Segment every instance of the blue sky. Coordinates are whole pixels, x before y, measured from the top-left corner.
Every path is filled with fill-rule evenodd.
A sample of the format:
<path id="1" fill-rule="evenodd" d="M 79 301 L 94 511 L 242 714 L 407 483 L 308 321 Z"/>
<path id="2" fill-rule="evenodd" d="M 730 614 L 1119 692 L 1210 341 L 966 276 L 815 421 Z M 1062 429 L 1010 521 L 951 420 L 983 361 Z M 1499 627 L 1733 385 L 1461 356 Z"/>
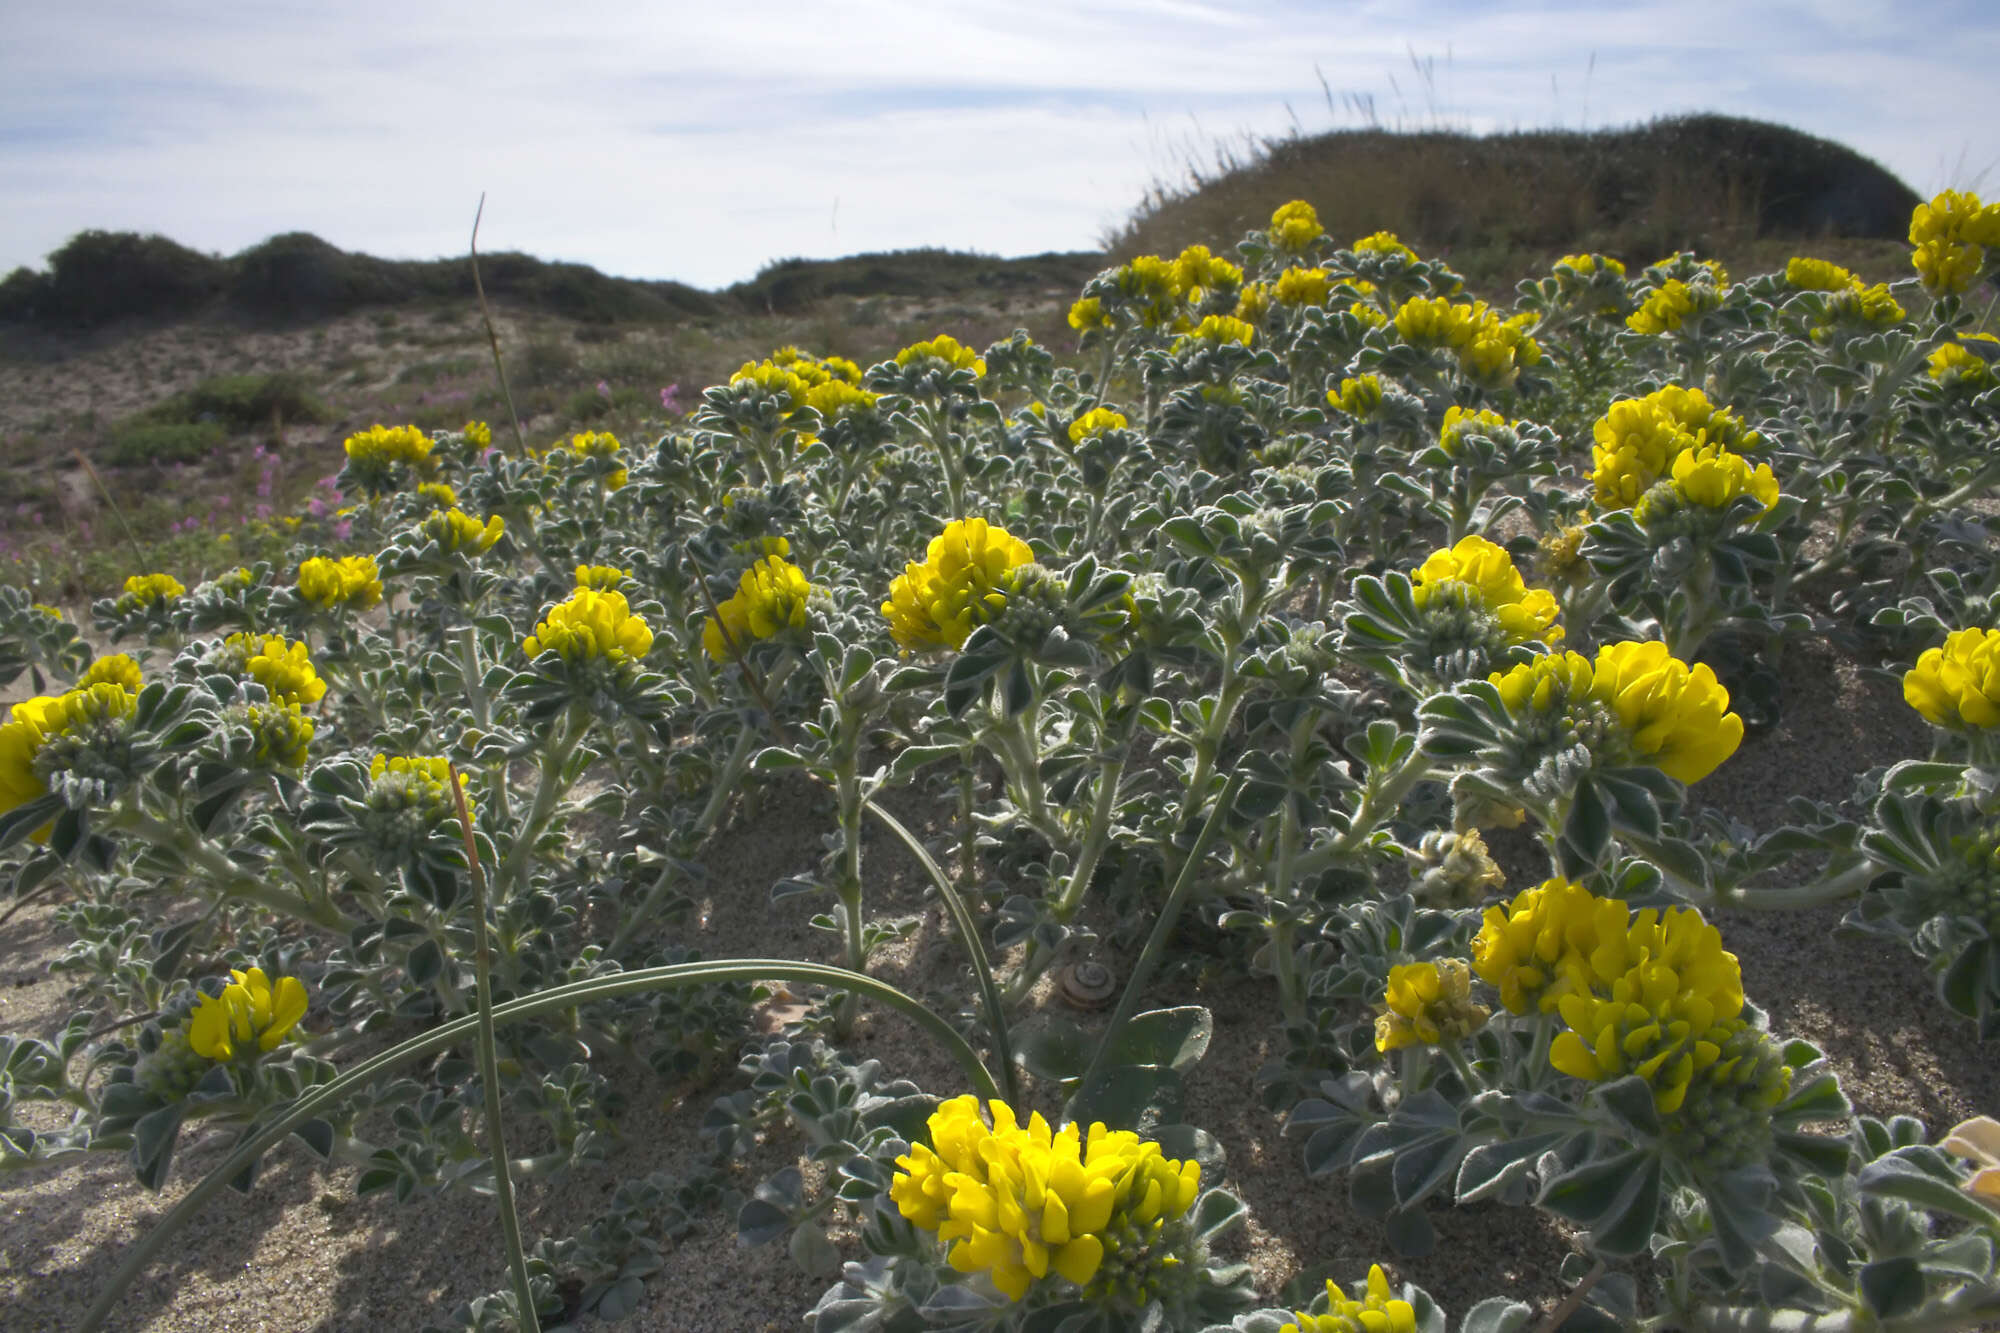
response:
<path id="1" fill-rule="evenodd" d="M 1255 137 L 1359 125 L 1361 98 L 1389 125 L 1490 130 L 1618 125 L 1695 109 L 1772 119 L 1855 146 L 1926 194 L 1948 185 L 2000 190 L 2000 3 L 1700 2 L 1696 3 L 1213 3 L 1208 0 L 1073 0 L 1069 3 L 525 3 L 99 3 L 68 5 L 0 0 L 7 39 L 0 53 L 0 271 L 33 264 L 84 227 L 153 231 L 226 254 L 283 231 L 309 230 L 346 249 L 422 259 L 462 252 L 479 192 L 489 193 L 481 246 L 591 263 L 608 272 L 722 286 L 777 258 L 935 245 L 1005 254 L 1094 247 L 1154 181 Z"/>

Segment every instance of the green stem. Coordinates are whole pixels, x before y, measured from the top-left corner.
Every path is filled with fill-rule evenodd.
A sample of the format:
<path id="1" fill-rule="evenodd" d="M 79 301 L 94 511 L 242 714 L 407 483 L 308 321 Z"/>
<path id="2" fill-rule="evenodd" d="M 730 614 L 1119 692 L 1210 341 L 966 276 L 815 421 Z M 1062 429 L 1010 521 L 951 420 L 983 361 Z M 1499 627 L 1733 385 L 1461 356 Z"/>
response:
<path id="1" fill-rule="evenodd" d="M 180 852 L 210 874 L 226 894 L 253 902 L 275 913 L 304 921 L 339 934 L 348 934 L 357 923 L 329 903 L 315 903 L 267 884 L 236 863 L 216 844 L 188 829 L 173 825 L 137 809 L 116 822 L 134 833 Z"/>
<path id="2" fill-rule="evenodd" d="M 476 626 L 468 622 L 456 630 L 462 679 L 467 703 L 476 725 L 483 735 L 492 729 L 491 701 L 485 695 Z M 511 823 L 508 783 L 508 764 L 504 759 L 487 770 L 489 789 L 493 794 L 495 814 L 501 826 Z"/>
<path id="3" fill-rule="evenodd" d="M 1858 896 L 1881 870 L 1872 861 L 1864 861 L 1811 885 L 1785 888 L 1734 888 L 1721 891 L 1717 896 L 1719 901 L 1729 906 L 1749 910 L 1805 910 Z"/>
<path id="4" fill-rule="evenodd" d="M 906 1015 L 945 1049 L 980 1098 L 998 1098 L 1000 1089 L 969 1043 L 947 1022 L 912 997 L 880 981 L 826 965 L 775 959 L 740 959 L 677 964 L 573 982 L 494 1007 L 491 1020 L 498 1025 L 662 987 L 773 980 L 857 989 Z M 305 1122 L 397 1068 L 456 1045 L 477 1031 L 478 1017 L 468 1015 L 369 1058 L 330 1082 L 312 1089 L 231 1152 L 128 1251 L 124 1261 L 99 1292 L 79 1327 L 79 1333 L 95 1333 L 136 1278 L 145 1271 L 183 1225 L 243 1170 Z"/>
<path id="5" fill-rule="evenodd" d="M 448 777 L 464 841 L 474 895 L 476 1016 L 478 1020 L 477 1048 L 483 1086 L 489 1153 L 494 1169 L 495 1195 L 517 1303 L 517 1320 L 526 1333 L 539 1333 L 539 1322 L 529 1278 L 511 1178 L 503 1122 L 503 1100 L 499 1079 L 490 980 L 492 957 L 487 916 L 487 884 L 483 864 L 473 837 L 471 820 L 455 765 L 448 764 Z"/>
<path id="6" fill-rule="evenodd" d="M 588 726 L 588 719 L 573 705 L 562 716 L 554 733 L 543 748 L 539 781 L 531 806 L 506 857 L 496 873 L 497 901 L 503 904 L 512 901 L 527 873 L 535 845 L 570 783 L 564 775 L 572 755 Z"/>
<path id="7" fill-rule="evenodd" d="M 1160 963 L 1169 939 L 1194 885 L 1198 870 L 1243 785 L 1243 774 L 1232 775 L 1221 797 L 1202 828 L 1174 884 L 1126 984 L 1118 1006 L 1100 1038 L 1072 1100 L 1085 1101 L 1101 1076 L 1111 1047 L 1136 1010 L 1143 989 Z"/>

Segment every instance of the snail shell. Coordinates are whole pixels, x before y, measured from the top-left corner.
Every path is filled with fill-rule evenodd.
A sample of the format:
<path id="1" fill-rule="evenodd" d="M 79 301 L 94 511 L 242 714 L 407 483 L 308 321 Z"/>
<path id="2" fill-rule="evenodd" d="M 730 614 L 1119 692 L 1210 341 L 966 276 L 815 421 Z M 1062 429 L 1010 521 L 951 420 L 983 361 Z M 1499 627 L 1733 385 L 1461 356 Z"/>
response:
<path id="1" fill-rule="evenodd" d="M 1095 1010 L 1105 1008 L 1112 1000 L 1117 990 L 1115 976 L 1107 966 L 1093 960 L 1086 959 L 1070 963 L 1061 970 L 1058 979 L 1058 988 L 1063 1000 L 1072 1007 L 1083 1010 Z"/>

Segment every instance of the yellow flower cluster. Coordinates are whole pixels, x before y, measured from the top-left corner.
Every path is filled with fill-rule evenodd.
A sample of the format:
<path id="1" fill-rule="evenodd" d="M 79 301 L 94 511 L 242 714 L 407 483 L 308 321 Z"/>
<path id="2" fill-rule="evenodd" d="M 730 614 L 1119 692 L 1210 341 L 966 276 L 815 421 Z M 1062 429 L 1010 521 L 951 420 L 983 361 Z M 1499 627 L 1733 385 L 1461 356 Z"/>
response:
<path id="1" fill-rule="evenodd" d="M 879 399 L 878 394 L 842 379 L 828 377 L 823 382 L 812 385 L 807 391 L 807 403 L 825 420 L 831 422 L 843 416 L 874 409 Z"/>
<path id="2" fill-rule="evenodd" d="M 130 716 L 135 706 L 135 694 L 119 681 L 85 682 L 59 696 L 36 696 L 12 706 L 7 723 L 0 725 L 0 812 L 8 811 L 47 794 L 47 786 L 35 769 L 35 758 L 47 741 L 81 727 Z M 32 835 L 37 842 L 46 836 L 46 828 Z"/>
<path id="3" fill-rule="evenodd" d="M 1668 386 L 1643 398 L 1617 401 L 1593 426 L 1593 482 L 1596 504 L 1606 509 L 1631 507 L 1657 480 L 1670 475 L 1675 461 L 1683 452 L 1714 444 L 1736 452 L 1759 448 L 1762 439 L 1729 410 L 1713 406 L 1701 390 Z"/>
<path id="4" fill-rule="evenodd" d="M 1462 432 L 1476 428 L 1501 428 L 1508 424 L 1502 415 L 1489 409 L 1471 410 L 1454 405 L 1448 408 L 1440 430 L 1439 445 L 1447 454 L 1456 454 L 1459 438 Z"/>
<path id="5" fill-rule="evenodd" d="M 316 723 L 304 715 L 298 702 L 273 702 L 249 705 L 244 716 L 254 739 L 253 757 L 257 762 L 292 770 L 302 769 L 307 757 L 310 744 L 316 733 Z"/>
<path id="6" fill-rule="evenodd" d="M 1192 305 L 1200 305 L 1212 294 L 1239 286 L 1244 278 L 1241 268 L 1232 262 L 1213 255 L 1205 245 L 1188 246 L 1174 261 L 1171 272 L 1171 281 L 1181 300 Z"/>
<path id="7" fill-rule="evenodd" d="M 1238 319 L 1254 324 L 1261 323 L 1271 308 L 1273 296 L 1271 285 L 1259 282 L 1244 285 L 1240 290 L 1236 307 L 1232 313 Z"/>
<path id="8" fill-rule="evenodd" d="M 1957 342 L 1942 344 L 1932 351 L 1928 359 L 1928 374 L 1931 379 L 1948 383 L 1969 391 L 1980 391 L 1994 381 L 1996 375 L 1991 362 L 1965 347 L 1966 342 L 1977 341 L 1996 345 L 1993 350 L 2000 354 L 2000 337 L 1987 333 L 1959 334 Z"/>
<path id="9" fill-rule="evenodd" d="M 1663 642 L 1649 641 L 1605 645 L 1593 661 L 1573 652 L 1546 655 L 1489 677 L 1510 713 L 1519 717 L 1593 703 L 1607 708 L 1621 726 L 1627 754 L 1619 758 L 1648 764 L 1687 785 L 1700 781 L 1737 750 L 1744 732 L 1741 717 L 1728 711 L 1729 695 L 1706 663 L 1691 667 L 1670 655 Z"/>
<path id="10" fill-rule="evenodd" d="M 483 553 L 491 549 L 504 533 L 504 519 L 496 514 L 481 522 L 456 507 L 428 514 L 419 526 L 420 533 L 446 552 Z"/>
<path id="11" fill-rule="evenodd" d="M 1913 210 L 1908 240 L 1915 247 L 1911 260 L 1927 290 L 1935 294 L 1964 292 L 1977 283 L 1986 265 L 1987 248 L 2000 246 L 2000 204 L 1982 206 L 1981 198 L 1969 192 L 1946 190 Z"/>
<path id="12" fill-rule="evenodd" d="M 1332 285 L 1331 274 L 1324 268 L 1294 268 L 1286 268 L 1273 283 L 1272 292 L 1274 299 L 1282 305 L 1298 307 L 1324 304 Z"/>
<path id="13" fill-rule="evenodd" d="M 2000 726 L 2000 631 L 1976 627 L 1951 632 L 1943 646 L 1926 650 L 1904 677 L 1904 697 L 1929 723 L 1953 729 L 1984 729 Z"/>
<path id="14" fill-rule="evenodd" d="M 1380 231 L 1354 241 L 1351 248 L 1358 253 L 1373 253 L 1397 256 L 1407 263 L 1415 263 L 1418 257 L 1415 252 L 1401 241 L 1394 232 Z"/>
<path id="15" fill-rule="evenodd" d="M 703 647 L 713 661 L 728 662 L 754 641 L 769 638 L 789 628 L 803 628 L 806 622 L 806 604 L 812 589 L 801 569 L 775 553 L 758 561 L 742 574 L 737 592 L 717 607 L 717 614 L 708 617 L 703 630 Z"/>
<path id="16" fill-rule="evenodd" d="M 490 426 L 484 422 L 475 420 L 466 422 L 461 431 L 472 446 L 482 450 L 492 445 L 492 434 Z"/>
<path id="17" fill-rule="evenodd" d="M 1358 377 L 1343 378 L 1338 388 L 1327 393 L 1327 401 L 1331 407 L 1347 415 L 1362 419 L 1372 416 L 1382 405 L 1384 393 L 1379 375 L 1368 373 Z"/>
<path id="18" fill-rule="evenodd" d="M 896 643 L 909 650 L 961 648 L 975 627 L 991 622 L 1006 605 L 1005 579 L 1009 571 L 1034 559 L 1029 545 L 979 517 L 952 521 L 929 545 L 924 564 L 908 563 L 905 572 L 892 582 L 889 600 L 880 605 Z"/>
<path id="19" fill-rule="evenodd" d="M 950 369 L 971 369 L 975 376 L 985 376 L 987 363 L 971 349 L 962 345 L 949 335 L 939 335 L 930 340 L 913 344 L 900 350 L 894 358 L 897 365 L 907 367 L 920 360 L 933 360 L 942 362 Z"/>
<path id="20" fill-rule="evenodd" d="M 428 472 L 435 467 L 430 437 L 413 425 L 389 428 L 378 425 L 349 437 L 343 443 L 348 458 L 362 470 L 383 477 L 397 464 L 406 464 L 419 472 Z"/>
<path id="21" fill-rule="evenodd" d="M 1224 315 L 1207 315 L 1175 343 L 1175 351 L 1183 350 L 1195 343 L 1206 343 L 1217 346 L 1234 343 L 1247 347 L 1255 341 L 1256 333 L 1254 326 L 1240 319 Z"/>
<path id="22" fill-rule="evenodd" d="M 622 446 L 616 435 L 610 432 L 585 431 L 573 435 L 567 445 L 570 451 L 579 457 L 601 459 L 609 459 L 615 457 Z"/>
<path id="23" fill-rule="evenodd" d="M 1513 383 L 1522 367 L 1539 364 L 1542 349 L 1528 333 L 1537 317 L 1530 313 L 1503 319 L 1484 302 L 1454 303 L 1443 297 L 1412 297 L 1398 310 L 1394 322 L 1399 335 L 1412 346 L 1452 351 L 1458 358 L 1461 372 L 1476 383 L 1489 388 L 1505 388 Z"/>
<path id="24" fill-rule="evenodd" d="M 241 655 L 238 671 L 263 685 L 272 699 L 281 703 L 316 704 L 324 697 L 328 688 L 310 661 L 307 644 L 303 641 L 288 641 L 280 635 L 231 634 L 225 641 L 225 648 Z"/>
<path id="25" fill-rule="evenodd" d="M 645 656 L 652 646 L 654 635 L 646 620 L 631 611 L 625 598 L 620 592 L 580 588 L 564 602 L 553 606 L 523 643 L 524 653 L 531 659 L 552 651 L 571 664 L 600 658 L 615 664 Z"/>
<path id="26" fill-rule="evenodd" d="M 172 576 L 161 572 L 129 576 L 123 586 L 125 596 L 137 607 L 147 607 L 157 601 L 170 601 L 185 595 L 187 588 Z"/>
<path id="27" fill-rule="evenodd" d="M 1511 904 L 1488 908 L 1473 947 L 1474 971 L 1501 992 L 1502 1003 L 1513 1013 L 1558 1012 L 1566 1028 L 1550 1046 L 1550 1062 L 1557 1070 L 1593 1082 L 1637 1074 L 1653 1086 L 1656 1107 L 1664 1114 L 1679 1110 L 1696 1073 L 1716 1082 L 1729 1079 L 1735 1059 L 1719 1065 L 1732 1036 L 1743 1029 L 1744 996 L 1737 958 L 1722 948 L 1719 931 L 1692 909 L 1645 910 L 1633 915 L 1623 901 L 1598 897 L 1559 877 L 1518 895 Z"/>
<path id="28" fill-rule="evenodd" d="M 1081 298 L 1072 304 L 1067 316 L 1069 325 L 1080 333 L 1087 334 L 1094 331 L 1108 330 L 1113 327 L 1113 319 L 1105 309 L 1101 298 L 1093 296 Z"/>
<path id="29" fill-rule="evenodd" d="M 1788 285 L 1803 290 L 1830 292 L 1842 291 L 1860 285 L 1859 280 L 1851 271 L 1827 261 L 1805 257 L 1792 257 L 1788 261 L 1785 271 L 1785 279 Z"/>
<path id="30" fill-rule="evenodd" d="M 788 414 L 805 405 L 812 386 L 801 376 L 791 369 L 767 360 L 759 363 L 747 362 L 732 375 L 729 382 L 732 386 L 746 382 L 755 384 L 768 395 L 781 400 L 781 410 Z"/>
<path id="31" fill-rule="evenodd" d="M 422 509 L 426 511 L 453 508 L 457 503 L 457 495 L 455 489 L 448 484 L 439 482 L 424 482 L 415 487 L 415 493 Z"/>
<path id="32" fill-rule="evenodd" d="M 142 672 L 136 661 L 129 654 L 118 653 L 96 658 L 72 687 L 81 691 L 100 684 L 112 684 L 135 694 L 143 684 Z"/>
<path id="33" fill-rule="evenodd" d="M 1716 309 L 1721 303 L 1722 296 L 1716 286 L 1706 283 L 1690 284 L 1680 279 L 1669 279 L 1648 295 L 1637 310 L 1627 318 L 1627 324 L 1633 331 L 1647 335 L 1657 335 L 1679 330 L 1689 319 Z"/>
<path id="34" fill-rule="evenodd" d="M 357 555 L 340 558 L 312 557 L 301 563 L 296 586 L 303 599 L 327 610 L 337 606 L 355 610 L 365 610 L 380 604 L 382 591 L 377 563 L 372 556 Z"/>
<path id="35" fill-rule="evenodd" d="M 577 565 L 574 571 L 574 583 L 577 588 L 604 591 L 617 590 L 629 576 L 628 571 L 613 566 Z"/>
<path id="36" fill-rule="evenodd" d="M 1071 423 L 1067 433 L 1072 444 L 1078 444 L 1112 430 L 1124 430 L 1129 424 L 1128 417 L 1112 408 L 1096 407 L 1084 413 Z"/>
<path id="37" fill-rule="evenodd" d="M 850 359 L 838 356 L 818 357 L 791 344 L 775 349 L 770 358 L 771 363 L 789 370 L 805 381 L 810 388 L 832 383 L 859 384 L 862 372 L 858 364 Z"/>
<path id="38" fill-rule="evenodd" d="M 1279 1333 L 1417 1333 L 1415 1309 L 1410 1302 L 1392 1297 L 1387 1277 L 1380 1265 L 1371 1265 L 1364 1295 L 1357 1299 L 1347 1297 L 1330 1278 L 1326 1283 L 1327 1311 L 1316 1314 L 1304 1311 L 1295 1312 L 1295 1321 L 1282 1326 Z"/>
<path id="39" fill-rule="evenodd" d="M 1563 255 L 1552 266 L 1556 269 L 1568 269 L 1578 276 L 1589 277 L 1601 271 L 1622 278 L 1627 273 L 1624 264 L 1616 258 L 1593 253 Z"/>
<path id="40" fill-rule="evenodd" d="M 452 769 L 448 760 L 441 756 L 391 756 L 379 753 L 371 760 L 370 777 L 372 783 L 381 784 L 386 780 L 406 793 L 410 802 L 443 812 L 455 813 L 455 803 L 450 794 Z M 467 787 L 467 775 L 458 773 L 459 790 L 465 795 L 468 816 L 476 816 L 476 806 Z"/>
<path id="41" fill-rule="evenodd" d="M 1411 1045 L 1437 1045 L 1469 1036 L 1484 1024 L 1491 1011 L 1471 1001 L 1471 972 L 1466 962 L 1456 959 L 1393 965 L 1387 982 L 1383 1011 L 1378 1014 L 1375 1027 L 1377 1051 L 1385 1053 Z"/>
<path id="42" fill-rule="evenodd" d="M 234 1059 L 238 1050 L 267 1052 L 276 1048 L 302 1019 L 309 1005 L 305 985 L 294 977 L 280 977 L 274 984 L 259 967 L 231 971 L 232 980 L 219 995 L 203 995 L 190 1015 L 187 1034 L 189 1045 L 199 1056 L 219 1062 Z"/>
<path id="43" fill-rule="evenodd" d="M 948 1260 L 959 1273 L 985 1272 L 1004 1295 L 1019 1302 L 1034 1282 L 1052 1273 L 1080 1287 L 1092 1282 L 1107 1256 L 1105 1236 L 1135 1226 L 1144 1228 L 1185 1215 L 1200 1191 L 1200 1164 L 1166 1159 L 1156 1143 L 1094 1123 L 1085 1136 L 1074 1123 L 1054 1132 L 1038 1112 L 1023 1127 L 1005 1102 L 991 1101 L 992 1128 L 987 1126 L 975 1098 L 967 1094 L 944 1103 L 929 1117 L 930 1145 L 914 1144 L 908 1154 L 897 1158 L 890 1193 L 902 1216 L 950 1246 Z"/>
<path id="44" fill-rule="evenodd" d="M 1554 623 L 1561 610 L 1555 596 L 1545 589 L 1528 589 L 1506 549 L 1475 533 L 1462 538 L 1453 548 L 1435 550 L 1413 574 L 1413 600 L 1422 608 L 1441 595 L 1457 594 L 1484 609 L 1516 644 L 1539 639 L 1550 644 L 1561 641 L 1564 631 Z"/>
<path id="45" fill-rule="evenodd" d="M 1272 246 L 1285 253 L 1295 254 L 1304 252 L 1325 234 L 1314 207 L 1304 200 L 1293 200 L 1280 206 L 1271 217 L 1268 235 Z"/>

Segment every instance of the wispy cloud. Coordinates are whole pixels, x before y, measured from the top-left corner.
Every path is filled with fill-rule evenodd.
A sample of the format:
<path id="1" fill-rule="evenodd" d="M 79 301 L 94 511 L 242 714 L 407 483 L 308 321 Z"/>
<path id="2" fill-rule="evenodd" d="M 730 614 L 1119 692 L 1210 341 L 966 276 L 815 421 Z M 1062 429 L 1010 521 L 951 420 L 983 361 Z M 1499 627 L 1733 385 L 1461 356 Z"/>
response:
<path id="1" fill-rule="evenodd" d="M 608 271 L 723 285 L 775 258 L 932 244 L 1009 253 L 1093 246 L 1158 177 L 1216 140 L 1354 125 L 1361 98 L 1387 123 L 1480 130 L 1614 124 L 1700 108 L 1769 118 L 1854 145 L 1926 191 L 2000 165 L 2000 125 L 1986 112 L 2000 55 L 2000 12 L 1980 3 L 1593 4 L 1228 4 L 1183 0 L 958 6 L 865 2 L 775 15 L 766 6 L 491 3 L 442 7 L 371 2 L 337 6 L 147 4 L 17 7 L 0 61 L 0 173 L 10 191 L 0 228 L 0 268 L 34 262 L 83 227 L 155 230 L 208 250 L 232 251 L 284 230 L 311 230 L 348 249 L 420 257 L 460 251 L 478 192 L 491 193 L 483 244 L 593 263 Z"/>

